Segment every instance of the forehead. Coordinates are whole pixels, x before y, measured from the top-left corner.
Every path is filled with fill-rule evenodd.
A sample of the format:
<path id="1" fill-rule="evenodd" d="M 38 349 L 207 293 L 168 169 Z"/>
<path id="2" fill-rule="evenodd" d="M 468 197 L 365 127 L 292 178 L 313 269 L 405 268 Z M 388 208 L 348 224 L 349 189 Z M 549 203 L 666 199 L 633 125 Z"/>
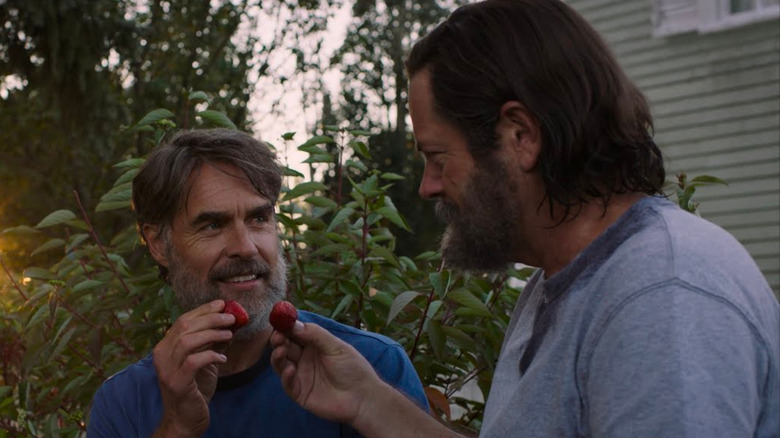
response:
<path id="1" fill-rule="evenodd" d="M 428 144 L 434 144 L 453 137 L 460 137 L 461 133 L 457 126 L 440 115 L 436 109 L 434 95 L 432 90 L 430 73 L 428 69 L 423 69 L 410 78 L 409 91 L 409 111 L 415 138 L 419 148 L 423 147 Z"/>
<path id="2" fill-rule="evenodd" d="M 177 216 L 182 215 L 188 216 L 204 211 L 225 211 L 233 209 L 239 206 L 254 206 L 271 204 L 268 200 L 260 195 L 243 172 L 235 166 L 221 163 L 204 163 L 199 170 L 193 173 L 190 177 L 189 189 L 182 209 L 178 212 Z"/>

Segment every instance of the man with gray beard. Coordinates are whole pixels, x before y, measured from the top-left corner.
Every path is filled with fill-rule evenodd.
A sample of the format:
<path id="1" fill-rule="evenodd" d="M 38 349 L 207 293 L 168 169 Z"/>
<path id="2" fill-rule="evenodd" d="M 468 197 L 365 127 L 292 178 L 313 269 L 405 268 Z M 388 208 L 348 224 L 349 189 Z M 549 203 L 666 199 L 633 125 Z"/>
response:
<path id="1" fill-rule="evenodd" d="M 162 278 L 170 284 L 183 312 L 149 355 L 106 380 L 96 393 L 88 422 L 88 437 L 272 436 L 341 437 L 359 436 L 352 427 L 341 422 L 324 420 L 304 410 L 285 394 L 278 377 L 269 366 L 271 329 L 268 317 L 273 306 L 286 296 L 286 266 L 281 249 L 274 209 L 281 187 L 281 171 L 269 146 L 239 131 L 219 129 L 180 132 L 151 152 L 133 182 L 133 202 L 140 234 L 158 266 Z M 386 337 L 353 328 L 302 310 L 298 320 L 318 326 L 355 348 L 387 382 L 427 411 L 428 406 L 419 378 L 401 346 Z M 227 300 L 237 301 L 249 314 L 249 323 L 233 332 L 234 316 L 223 312 Z"/>

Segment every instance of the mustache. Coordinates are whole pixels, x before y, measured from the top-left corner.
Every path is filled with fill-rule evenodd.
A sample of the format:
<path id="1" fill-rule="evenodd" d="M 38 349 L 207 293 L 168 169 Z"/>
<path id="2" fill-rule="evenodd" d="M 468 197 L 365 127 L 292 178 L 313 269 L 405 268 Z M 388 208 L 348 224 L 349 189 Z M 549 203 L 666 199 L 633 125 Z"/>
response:
<path id="1" fill-rule="evenodd" d="M 436 201 L 435 211 L 436 215 L 443 221 L 448 224 L 454 221 L 458 215 L 459 211 L 457 207 L 453 204 L 449 202 L 442 199 Z"/>
<path id="2" fill-rule="evenodd" d="M 209 276 L 209 281 L 216 282 L 232 277 L 246 275 L 255 275 L 256 278 L 264 278 L 269 276 L 271 272 L 270 265 L 261 258 L 256 258 L 239 258 L 230 260 L 224 264 L 213 269 Z"/>

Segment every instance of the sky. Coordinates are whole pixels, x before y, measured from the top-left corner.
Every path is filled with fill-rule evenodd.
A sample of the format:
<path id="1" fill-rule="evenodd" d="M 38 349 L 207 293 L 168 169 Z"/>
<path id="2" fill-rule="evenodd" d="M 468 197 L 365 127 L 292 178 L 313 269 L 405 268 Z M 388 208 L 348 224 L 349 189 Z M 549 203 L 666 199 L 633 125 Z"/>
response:
<path id="1" fill-rule="evenodd" d="M 254 132 L 260 139 L 271 143 L 279 149 L 280 159 L 285 153 L 288 166 L 308 176 L 309 167 L 300 163 L 309 155 L 297 150 L 297 146 L 303 143 L 310 135 L 321 112 L 321 105 L 310 105 L 305 108 L 303 104 L 302 81 L 310 78 L 293 78 L 283 87 L 276 84 L 270 84 L 270 79 L 260 80 L 254 94 L 250 99 L 248 105 L 255 121 Z M 346 3 L 329 21 L 322 50 L 326 55 L 321 59 L 330 59 L 329 54 L 335 52 L 343 43 L 351 17 L 351 5 Z M 324 76 L 324 83 L 332 95 L 339 95 L 340 71 L 328 71 Z M 266 107 L 276 99 L 281 99 L 279 114 L 271 114 Z M 291 142 L 282 141 L 282 135 L 289 132 L 297 133 Z M 260 30 L 266 38 L 275 30 L 271 26 Z M 284 68 L 294 69 L 295 60 L 291 56 Z"/>

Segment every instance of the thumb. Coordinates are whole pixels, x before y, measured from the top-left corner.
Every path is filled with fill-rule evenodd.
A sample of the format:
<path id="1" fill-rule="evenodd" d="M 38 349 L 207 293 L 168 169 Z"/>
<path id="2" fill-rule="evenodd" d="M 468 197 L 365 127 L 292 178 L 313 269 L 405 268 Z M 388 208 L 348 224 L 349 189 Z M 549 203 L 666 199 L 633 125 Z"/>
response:
<path id="1" fill-rule="evenodd" d="M 332 354 L 342 350 L 344 346 L 349 345 L 319 325 L 312 323 L 305 324 L 298 321 L 288 335 L 292 341 L 303 347 L 309 346 L 314 348 L 324 354 Z"/>

